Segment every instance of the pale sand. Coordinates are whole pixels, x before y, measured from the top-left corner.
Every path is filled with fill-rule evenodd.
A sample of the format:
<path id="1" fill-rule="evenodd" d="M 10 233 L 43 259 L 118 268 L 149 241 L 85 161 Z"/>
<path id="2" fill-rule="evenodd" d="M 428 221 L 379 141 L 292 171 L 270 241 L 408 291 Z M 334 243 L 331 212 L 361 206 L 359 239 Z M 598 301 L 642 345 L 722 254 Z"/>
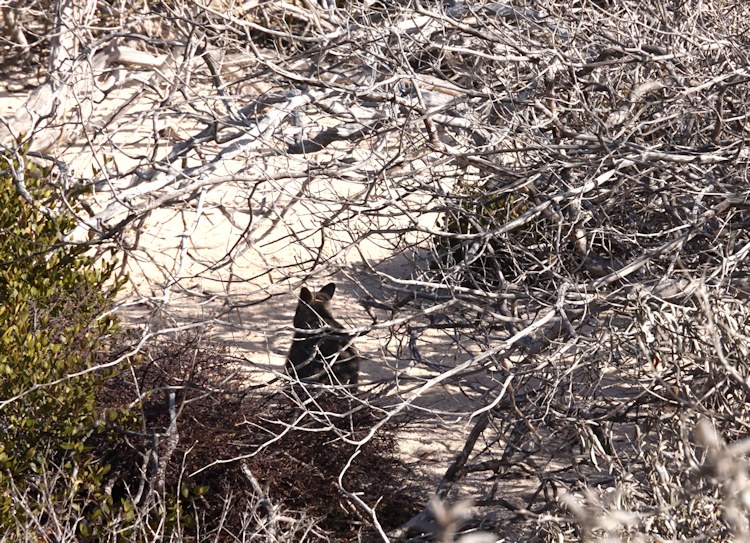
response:
<path id="1" fill-rule="evenodd" d="M 310 262 L 319 248 L 321 223 L 340 209 L 344 199 L 365 190 L 366 178 L 332 182 L 312 177 L 306 191 L 313 196 L 295 200 L 307 170 L 328 160 L 327 152 L 312 156 L 274 157 L 241 156 L 225 165 L 227 176 L 237 172 L 263 179 L 286 171 L 302 178 L 262 182 L 254 192 L 252 211 L 247 201 L 253 186 L 243 181 L 228 181 L 205 192 L 199 209 L 194 198 L 188 205 L 154 210 L 143 224 L 130 225 L 125 237 L 130 246 L 123 264 L 130 279 L 120 299 L 119 313 L 128 325 L 157 330 L 181 328 L 204 322 L 207 334 L 226 343 L 234 356 L 245 358 L 249 381 L 263 382 L 282 369 L 291 338 L 291 322 L 299 287 L 306 283 L 315 289 L 334 279 L 339 285 L 333 304 L 338 319 L 353 327 L 366 326 L 372 322 L 357 301 L 367 297 L 384 300 L 389 295 L 376 275 L 360 273 L 364 260 L 395 279 L 409 279 L 415 266 L 398 250 L 421 241 L 417 236 L 377 235 L 351 245 L 359 233 L 386 226 L 410 226 L 404 216 L 371 224 L 355 216 L 344 224 L 326 228 L 326 255 L 336 259 L 309 276 Z M 425 491 L 432 492 L 453 458 L 460 451 L 472 422 L 465 416 L 482 405 L 452 386 L 437 387 L 414 402 L 421 410 L 433 408 L 444 414 L 439 417 L 419 417 L 403 433 L 399 446 L 403 457 L 423 479 Z M 63 144 L 58 151 L 76 176 L 90 178 L 93 170 L 105 166 L 104 157 L 122 173 L 153 152 L 152 123 L 146 122 L 149 103 L 137 101 L 111 123 L 111 145 L 101 138 L 91 146 Z M 391 337 L 387 329 L 376 329 L 359 340 L 356 347 L 370 359 L 362 368 L 362 381 L 392 380 L 409 362 L 399 359 L 394 345 L 405 338 Z M 429 342 L 422 344 L 422 355 L 441 363 L 457 363 L 468 355 L 458 349 L 449 333 L 430 332 Z M 101 122 L 133 93 L 123 90 L 97 106 L 92 122 Z M 0 115 L 6 115 L 22 104 L 29 91 L 0 90 Z M 155 125 L 171 126 L 186 137 L 199 130 L 192 122 L 163 116 Z M 457 492 L 462 497 L 481 495 L 482 478 L 468 477 Z M 423 196 L 415 192 L 402 200 L 418 216 Z M 414 381 L 405 390 L 398 385 L 388 401 L 397 404 L 410 394 Z M 97 210 L 113 193 L 105 189 L 93 195 L 90 202 Z M 434 376 L 421 369 L 410 371 L 412 377 L 421 378 Z M 208 144 L 202 151 L 206 161 L 217 151 Z M 373 313 L 381 323 L 389 318 L 383 311 Z M 163 157 L 171 147 L 170 142 L 160 142 Z M 420 216 L 419 220 L 434 225 L 435 216 Z M 329 153 L 352 156 L 352 150 L 334 150 Z M 196 166 L 202 159 L 192 156 L 186 166 Z M 372 195 L 372 199 L 389 197 L 388 192 Z M 406 165 L 416 171 L 421 165 Z M 401 190 L 396 184 L 387 190 Z"/>

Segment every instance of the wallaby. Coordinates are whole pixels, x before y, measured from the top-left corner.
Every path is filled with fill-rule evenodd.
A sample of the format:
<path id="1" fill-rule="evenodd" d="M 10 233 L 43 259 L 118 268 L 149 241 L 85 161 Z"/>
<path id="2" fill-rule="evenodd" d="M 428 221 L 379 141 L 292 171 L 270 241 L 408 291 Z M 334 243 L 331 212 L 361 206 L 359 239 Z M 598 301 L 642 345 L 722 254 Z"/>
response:
<path id="1" fill-rule="evenodd" d="M 306 287 L 302 287 L 293 321 L 296 330 L 286 363 L 286 370 L 289 375 L 302 379 L 314 379 L 321 382 L 352 385 L 355 390 L 358 382 L 359 365 L 361 357 L 355 348 L 350 345 L 352 337 L 343 333 L 344 328 L 332 315 L 330 303 L 336 288 L 335 283 L 329 283 L 314 294 Z"/>

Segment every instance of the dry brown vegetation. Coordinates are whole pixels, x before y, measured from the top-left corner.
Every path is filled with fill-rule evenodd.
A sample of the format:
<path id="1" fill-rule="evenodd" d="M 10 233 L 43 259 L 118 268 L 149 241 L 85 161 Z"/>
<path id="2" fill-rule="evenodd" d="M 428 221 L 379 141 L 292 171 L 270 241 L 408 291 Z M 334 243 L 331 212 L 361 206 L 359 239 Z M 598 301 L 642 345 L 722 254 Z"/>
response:
<path id="1" fill-rule="evenodd" d="M 180 336 L 167 343 L 153 343 L 143 350 L 141 359 L 109 378 L 99 390 L 99 405 L 106 410 L 135 405 L 143 427 L 128 432 L 129 444 L 110 451 L 108 460 L 113 467 L 109 480 L 116 503 L 123 499 L 134 504 L 143 514 L 140 522 L 145 528 L 158 505 L 182 494 L 190 529 L 200 527 L 205 537 L 229 537 L 242 533 L 256 538 L 294 540 L 307 530 L 312 538 L 351 542 L 360 533 L 375 537 L 367 519 L 342 493 L 337 483 L 339 473 L 346 472 L 341 482 L 346 488 L 356 488 L 365 500 L 378 503 L 379 522 L 388 529 L 398 527 L 417 511 L 423 495 L 410 480 L 410 471 L 398 457 L 396 441 L 399 427 L 391 423 L 358 450 L 348 439 L 360 439 L 383 416 L 371 409 L 356 409 L 350 400 L 336 393 L 317 397 L 304 416 L 288 388 L 247 389 L 226 353 L 197 336 Z"/>
<path id="2" fill-rule="evenodd" d="M 432 493 L 451 505 L 469 497 L 474 504 L 466 530 L 479 540 L 478 527 L 507 540 L 749 540 L 747 478 L 750 304 L 750 187 L 748 169 L 750 5 L 743 1 L 391 2 L 129 2 L 0 1 L 5 28 L 2 54 L 7 80 L 3 101 L 24 100 L 25 106 L 8 107 L 0 131 L 5 155 L 54 166 L 50 184 L 61 199 L 86 206 L 66 241 L 120 249 L 131 282 L 118 310 L 140 333 L 129 351 L 151 354 L 150 341 L 198 327 L 228 347 L 241 381 L 191 383 L 184 413 L 176 390 L 160 399 L 133 388 L 160 415 L 143 426 L 144 435 L 163 434 L 173 422 L 172 464 L 135 479 L 152 483 L 212 465 L 211 456 L 231 458 L 231 487 L 241 482 L 253 522 L 231 526 L 260 540 L 458 538 L 467 507 L 426 506 Z M 358 395 L 312 387 L 312 394 L 279 396 L 276 386 L 294 392 L 280 371 L 292 336 L 291 316 L 301 284 L 320 287 L 333 278 L 342 289 L 334 313 L 365 356 Z M 327 488 L 315 494 L 341 510 L 345 523 L 306 498 L 280 499 L 295 481 L 293 463 L 314 479 L 297 488 Z M 301 514 L 266 531 L 261 508 L 281 506 Z M 247 463 L 245 447 L 269 451 L 301 450 L 293 457 Z M 32 205 L 39 205 L 14 170 L 16 191 Z M 376 464 L 381 488 L 357 471 Z M 318 464 L 313 452 L 335 452 L 336 462 Z M 387 472 L 403 480 L 403 490 L 393 490 Z M 391 507 L 387 523 L 380 523 L 380 506 Z M 165 389 L 185 383 L 170 373 Z M 243 390 L 276 377 L 275 385 Z"/>

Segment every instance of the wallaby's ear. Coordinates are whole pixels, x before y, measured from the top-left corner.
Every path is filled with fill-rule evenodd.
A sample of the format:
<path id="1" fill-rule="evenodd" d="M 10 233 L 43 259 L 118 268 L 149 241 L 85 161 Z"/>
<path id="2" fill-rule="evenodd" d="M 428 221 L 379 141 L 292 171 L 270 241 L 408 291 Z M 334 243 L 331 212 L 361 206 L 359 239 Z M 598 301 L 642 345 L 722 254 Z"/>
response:
<path id="1" fill-rule="evenodd" d="M 313 295 L 309 289 L 303 286 L 300 293 L 300 298 L 304 303 L 309 304 L 313 301 Z"/>
<path id="2" fill-rule="evenodd" d="M 336 287 L 335 283 L 329 283 L 321 289 L 318 293 L 319 296 L 326 300 L 331 300 L 334 294 Z"/>

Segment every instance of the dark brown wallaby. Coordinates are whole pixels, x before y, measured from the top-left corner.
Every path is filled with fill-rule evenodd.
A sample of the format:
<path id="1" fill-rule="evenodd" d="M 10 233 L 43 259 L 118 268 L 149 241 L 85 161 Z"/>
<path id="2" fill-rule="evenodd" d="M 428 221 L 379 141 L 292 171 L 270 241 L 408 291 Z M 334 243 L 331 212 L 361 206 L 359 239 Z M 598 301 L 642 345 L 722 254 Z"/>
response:
<path id="1" fill-rule="evenodd" d="M 355 348 L 350 345 L 352 337 L 343 333 L 344 328 L 332 315 L 330 304 L 337 285 L 330 282 L 314 295 L 307 287 L 302 287 L 293 322 L 296 330 L 286 363 L 286 370 L 289 375 L 301 379 L 312 379 L 322 382 L 337 384 L 348 384 L 355 388 L 358 382 L 359 365 L 361 357 Z"/>

